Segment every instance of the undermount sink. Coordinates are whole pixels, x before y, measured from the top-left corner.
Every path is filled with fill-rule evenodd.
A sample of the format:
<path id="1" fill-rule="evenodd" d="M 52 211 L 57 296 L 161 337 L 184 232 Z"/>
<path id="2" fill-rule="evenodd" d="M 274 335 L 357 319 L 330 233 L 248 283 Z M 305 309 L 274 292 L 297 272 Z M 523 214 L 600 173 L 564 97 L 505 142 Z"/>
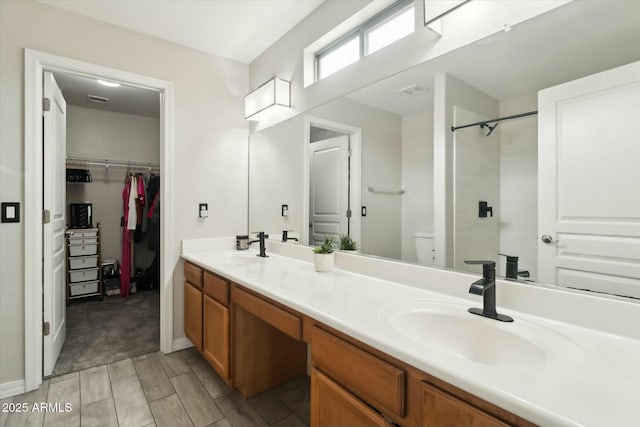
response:
<path id="1" fill-rule="evenodd" d="M 531 367 L 571 365 L 582 359 L 583 354 L 579 347 L 567 338 L 545 327 L 518 318 L 512 323 L 505 323 L 467 313 L 467 305 L 433 301 L 419 301 L 407 304 L 390 304 L 382 308 L 379 313 L 380 319 L 387 324 L 396 332 L 412 341 L 431 348 L 436 351 L 484 365 L 504 367 L 508 366 Z"/>

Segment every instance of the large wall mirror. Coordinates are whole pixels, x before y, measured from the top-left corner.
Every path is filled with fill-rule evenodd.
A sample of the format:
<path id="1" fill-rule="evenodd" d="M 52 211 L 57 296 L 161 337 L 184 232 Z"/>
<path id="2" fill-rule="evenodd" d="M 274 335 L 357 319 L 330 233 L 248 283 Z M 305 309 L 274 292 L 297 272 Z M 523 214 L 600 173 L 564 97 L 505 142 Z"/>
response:
<path id="1" fill-rule="evenodd" d="M 640 298 L 640 149 L 640 84 L 619 84 L 604 115 L 593 111 L 588 103 L 568 108 L 554 129 L 572 125 L 562 131 L 584 145 L 572 145 L 564 139 L 562 148 L 538 150 L 549 139 L 539 133 L 540 120 L 547 120 L 538 101 L 540 91 L 640 60 L 640 8 L 636 2 L 576 1 L 503 31 L 250 135 L 249 223 L 251 231 L 265 230 L 278 239 L 286 229 L 303 244 L 314 244 L 326 235 L 351 235 L 363 255 L 372 255 L 421 264 L 478 272 L 464 260 L 491 259 L 498 264 L 498 274 L 516 276 L 520 279 Z M 599 219 L 596 230 L 616 222 L 616 232 L 602 232 L 597 238 L 581 232 Z M 538 229 L 542 216 L 558 220 L 547 230 Z M 588 89 L 575 87 L 574 99 L 592 99 L 579 94 Z M 599 147 L 587 148 L 598 133 Z M 547 193 L 553 189 L 553 203 L 546 204 Z M 608 120 L 629 122 L 623 129 Z M 572 226 L 561 228 L 564 217 Z M 487 121 L 487 125 L 466 125 Z"/>

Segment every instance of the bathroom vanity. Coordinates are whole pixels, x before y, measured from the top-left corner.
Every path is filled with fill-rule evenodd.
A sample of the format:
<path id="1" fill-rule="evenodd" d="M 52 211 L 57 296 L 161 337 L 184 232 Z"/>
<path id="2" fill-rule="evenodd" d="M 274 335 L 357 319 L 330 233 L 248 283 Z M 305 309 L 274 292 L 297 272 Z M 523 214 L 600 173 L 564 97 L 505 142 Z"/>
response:
<path id="1" fill-rule="evenodd" d="M 482 304 L 477 298 L 463 296 L 474 276 L 338 253 L 338 270 L 328 273 L 314 272 L 308 247 L 268 242 L 269 259 L 257 257 L 255 252 L 234 251 L 219 242 L 209 246 L 185 244 L 183 251 L 185 279 L 185 334 L 229 385 L 236 388 L 247 398 L 306 373 L 311 373 L 311 425 L 423 426 L 434 425 L 631 425 L 640 415 L 635 401 L 640 380 L 640 343 L 636 337 L 619 336 L 500 307 L 516 320 L 509 325 L 469 314 L 466 308 Z M 440 283 L 446 277 L 453 292 L 432 292 L 428 282 L 422 288 L 401 283 L 408 267 L 419 269 L 422 275 Z M 354 273 L 362 261 L 397 274 L 399 283 Z M 611 300 L 612 310 L 618 310 L 620 320 L 639 312 L 638 304 Z M 514 291 L 503 287 L 498 290 L 498 301 L 513 299 Z M 532 293 L 532 287 L 512 284 L 523 288 L 525 293 Z M 624 334 L 637 332 L 632 326 Z"/>

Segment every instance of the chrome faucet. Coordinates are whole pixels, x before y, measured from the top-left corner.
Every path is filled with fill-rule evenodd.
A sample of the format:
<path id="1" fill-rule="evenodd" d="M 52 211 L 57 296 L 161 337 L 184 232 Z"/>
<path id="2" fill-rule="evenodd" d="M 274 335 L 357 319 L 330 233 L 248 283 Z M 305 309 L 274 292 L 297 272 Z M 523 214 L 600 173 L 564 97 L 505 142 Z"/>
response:
<path id="1" fill-rule="evenodd" d="M 266 255 L 265 238 L 266 238 L 270 237 L 262 231 L 257 233 L 258 240 L 252 240 L 248 242 L 248 246 L 254 243 L 259 242 L 259 254 L 256 256 L 265 257 L 269 257 Z"/>
<path id="2" fill-rule="evenodd" d="M 466 264 L 477 265 L 482 263 L 483 269 L 483 278 L 471 284 L 469 289 L 469 293 L 483 296 L 483 308 L 469 308 L 468 310 L 470 313 L 486 317 L 505 322 L 513 322 L 513 318 L 506 315 L 498 314 L 496 310 L 495 262 L 491 261 L 465 261 Z"/>

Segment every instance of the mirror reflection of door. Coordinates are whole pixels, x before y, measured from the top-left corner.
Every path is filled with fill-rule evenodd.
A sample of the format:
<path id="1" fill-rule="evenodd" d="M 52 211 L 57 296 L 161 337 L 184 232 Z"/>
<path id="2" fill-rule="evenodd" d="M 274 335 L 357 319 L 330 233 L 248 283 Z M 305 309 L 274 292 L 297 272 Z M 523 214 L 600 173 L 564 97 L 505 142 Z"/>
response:
<path id="1" fill-rule="evenodd" d="M 640 298 L 640 193 L 637 186 L 640 181 L 640 127 L 640 61 L 560 85 L 540 92 L 539 99 L 539 182 L 540 194 L 538 235 L 539 265 L 539 279 L 544 283 Z"/>
<path id="2" fill-rule="evenodd" d="M 314 137 L 312 128 L 309 163 L 310 178 L 309 219 L 309 245 L 320 245 L 326 236 L 339 236 L 350 232 L 350 225 L 347 212 L 350 204 L 350 192 L 349 165 L 350 161 L 349 136 L 344 135 L 325 139 L 317 139 L 321 133 L 317 131 Z M 335 135 L 337 132 L 329 131 Z"/>

